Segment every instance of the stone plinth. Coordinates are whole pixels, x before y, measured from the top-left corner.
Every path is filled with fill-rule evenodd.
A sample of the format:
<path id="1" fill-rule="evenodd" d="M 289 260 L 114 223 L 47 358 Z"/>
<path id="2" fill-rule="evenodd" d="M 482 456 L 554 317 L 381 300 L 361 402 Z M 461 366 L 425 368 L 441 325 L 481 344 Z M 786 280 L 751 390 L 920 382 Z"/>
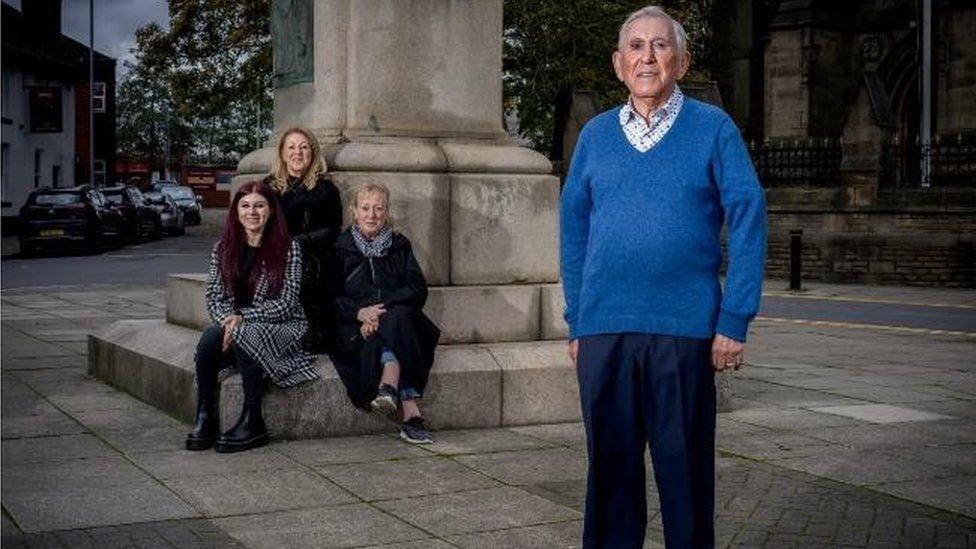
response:
<path id="1" fill-rule="evenodd" d="M 438 348 L 424 400 L 424 410 L 434 428 L 473 428 L 580 421 L 574 371 L 565 355 L 565 344 L 561 342 L 527 342 L 484 345 L 443 345 Z M 193 353 L 201 332 L 162 321 L 129 320 L 116 322 L 101 333 L 89 336 L 89 373 L 185 421 L 192 421 L 196 400 L 193 373 Z M 391 431 L 396 426 L 378 415 L 361 412 L 351 405 L 341 381 L 330 360 L 322 355 L 315 366 L 322 378 L 288 390 L 269 388 L 264 403 L 266 418 L 273 435 L 279 438 L 314 438 Z M 237 419 L 243 396 L 239 375 L 234 375 L 222 382 L 220 416 L 225 429 Z"/>

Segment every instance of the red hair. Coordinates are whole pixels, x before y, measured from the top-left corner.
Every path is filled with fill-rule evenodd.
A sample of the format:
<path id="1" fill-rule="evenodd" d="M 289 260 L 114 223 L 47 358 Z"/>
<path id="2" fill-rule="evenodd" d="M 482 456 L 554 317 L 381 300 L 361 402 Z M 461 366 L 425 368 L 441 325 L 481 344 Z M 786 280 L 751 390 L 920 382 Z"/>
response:
<path id="1" fill-rule="evenodd" d="M 246 233 L 240 222 L 237 210 L 240 201 L 246 194 L 257 193 L 263 196 L 268 202 L 270 214 L 247 281 L 248 288 L 253 293 L 262 274 L 266 277 L 268 284 L 268 297 L 277 297 L 283 288 L 287 258 L 291 244 L 277 194 L 269 184 L 260 181 L 243 184 L 235 194 L 228 211 L 223 232 L 219 240 L 218 253 L 218 260 L 225 289 L 232 297 L 234 290 L 234 282 L 246 243 Z"/>

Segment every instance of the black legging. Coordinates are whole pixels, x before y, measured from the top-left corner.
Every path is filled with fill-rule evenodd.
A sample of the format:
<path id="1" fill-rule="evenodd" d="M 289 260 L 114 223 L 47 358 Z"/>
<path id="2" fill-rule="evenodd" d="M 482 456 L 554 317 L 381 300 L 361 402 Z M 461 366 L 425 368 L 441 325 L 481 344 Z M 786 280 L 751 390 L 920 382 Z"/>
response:
<path id="1" fill-rule="evenodd" d="M 199 402 L 204 403 L 215 403 L 218 373 L 222 366 L 232 363 L 236 364 L 241 374 L 245 400 L 245 405 L 260 406 L 265 383 L 263 370 L 260 365 L 235 345 L 231 346 L 232 353 L 222 351 L 223 330 L 221 326 L 214 325 L 207 328 L 202 334 L 197 347 L 195 359 Z"/>

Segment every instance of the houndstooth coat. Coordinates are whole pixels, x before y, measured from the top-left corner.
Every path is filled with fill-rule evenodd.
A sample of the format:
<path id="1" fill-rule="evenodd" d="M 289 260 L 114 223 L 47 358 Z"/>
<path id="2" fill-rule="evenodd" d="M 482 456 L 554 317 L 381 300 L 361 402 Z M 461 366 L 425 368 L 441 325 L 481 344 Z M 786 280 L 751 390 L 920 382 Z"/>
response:
<path id="1" fill-rule="evenodd" d="M 265 295 L 268 284 L 263 274 L 258 280 L 253 300 L 253 306 L 238 310 L 244 319 L 232 335 L 234 344 L 259 364 L 277 386 L 289 387 L 320 377 L 314 368 L 315 357 L 302 349 L 302 339 L 309 327 L 298 299 L 301 280 L 301 252 L 298 244 L 292 241 L 286 264 L 284 285 L 278 298 L 270 298 Z M 207 307 L 212 321 L 217 324 L 235 311 L 233 295 L 224 285 L 218 261 L 218 243 L 214 248 L 211 258 L 206 295 Z"/>

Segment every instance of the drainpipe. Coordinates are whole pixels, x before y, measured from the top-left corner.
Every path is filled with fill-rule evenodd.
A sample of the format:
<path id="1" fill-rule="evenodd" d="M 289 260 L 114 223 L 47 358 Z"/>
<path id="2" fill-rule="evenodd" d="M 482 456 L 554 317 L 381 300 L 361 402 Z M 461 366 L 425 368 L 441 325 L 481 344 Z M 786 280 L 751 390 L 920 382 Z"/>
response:
<path id="1" fill-rule="evenodd" d="M 921 150 L 921 185 L 924 189 L 931 185 L 931 129 L 932 75 L 932 0 L 922 0 L 922 15 L 921 62 L 920 94 L 921 98 L 920 142 Z"/>

